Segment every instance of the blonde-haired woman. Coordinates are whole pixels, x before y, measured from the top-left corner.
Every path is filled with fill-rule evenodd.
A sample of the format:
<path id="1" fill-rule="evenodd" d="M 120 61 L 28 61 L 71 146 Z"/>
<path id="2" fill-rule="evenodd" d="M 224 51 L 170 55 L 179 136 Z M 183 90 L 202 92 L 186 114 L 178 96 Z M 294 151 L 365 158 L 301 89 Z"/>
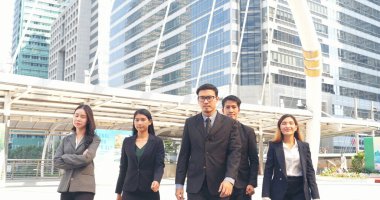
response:
<path id="1" fill-rule="evenodd" d="M 264 174 L 262 193 L 263 200 L 301 200 L 320 199 L 315 176 L 315 171 L 312 163 L 309 144 L 303 141 L 303 136 L 300 132 L 297 120 L 294 116 L 285 113 L 279 120 L 277 124 L 277 130 L 273 139 L 269 144 Z"/>

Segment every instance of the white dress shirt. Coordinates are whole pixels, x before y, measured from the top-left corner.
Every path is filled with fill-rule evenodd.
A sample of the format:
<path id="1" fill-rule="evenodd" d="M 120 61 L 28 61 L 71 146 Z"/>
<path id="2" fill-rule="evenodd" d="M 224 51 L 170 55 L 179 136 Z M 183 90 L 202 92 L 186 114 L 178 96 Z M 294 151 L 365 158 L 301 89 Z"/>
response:
<path id="1" fill-rule="evenodd" d="M 302 170 L 300 161 L 300 157 L 299 153 L 298 144 L 296 140 L 295 141 L 294 146 L 290 148 L 284 143 L 283 142 L 283 147 L 284 151 L 286 168 L 287 176 L 302 176 Z"/>

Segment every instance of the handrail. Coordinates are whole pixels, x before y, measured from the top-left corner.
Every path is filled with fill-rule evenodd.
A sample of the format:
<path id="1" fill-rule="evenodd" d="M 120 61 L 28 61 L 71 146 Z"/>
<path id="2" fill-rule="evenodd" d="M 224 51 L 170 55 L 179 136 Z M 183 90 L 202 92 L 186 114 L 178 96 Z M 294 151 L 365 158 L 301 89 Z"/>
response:
<path id="1" fill-rule="evenodd" d="M 50 177 L 57 178 L 61 175 L 60 170 L 53 165 L 53 160 L 49 159 L 8 159 L 7 162 L 7 170 L 6 178 L 9 180 L 19 179 L 32 178 L 37 178 L 41 177 L 41 166 L 45 167 L 44 177 Z"/>

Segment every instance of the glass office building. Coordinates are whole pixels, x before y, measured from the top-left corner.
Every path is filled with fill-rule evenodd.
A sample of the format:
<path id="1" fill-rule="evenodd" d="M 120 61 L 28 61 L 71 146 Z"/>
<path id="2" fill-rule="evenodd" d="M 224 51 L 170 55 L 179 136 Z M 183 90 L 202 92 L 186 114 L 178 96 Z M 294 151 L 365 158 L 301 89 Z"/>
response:
<path id="1" fill-rule="evenodd" d="M 49 77 L 48 76 L 49 52 L 51 25 L 58 16 L 60 8 L 59 1 L 57 0 L 16 0 L 14 8 L 15 8 L 13 24 L 12 52 L 13 62 L 13 73 L 18 74 L 45 78 Z"/>
<path id="2" fill-rule="evenodd" d="M 298 103 L 305 104 L 306 84 L 303 63 L 302 47 L 291 11 L 286 0 L 268 0 L 264 1 L 254 0 L 199 0 L 165 1 L 161 0 L 129 1 L 116 0 L 112 8 L 110 31 L 110 53 L 109 84 L 112 86 L 138 90 L 183 95 L 194 93 L 196 87 L 206 82 L 218 85 L 222 95 L 235 94 L 242 98 L 242 102 L 290 108 L 297 108 Z M 380 2 L 372 0 L 337 0 L 331 1 L 309 0 L 308 4 L 321 46 L 323 59 L 322 90 L 322 106 L 323 112 L 333 116 L 353 118 L 366 118 L 379 120 L 380 116 L 376 110 L 380 110 L 380 34 Z"/>
<path id="3" fill-rule="evenodd" d="M 380 53 L 380 34 L 380 2 L 363 0 L 339 0 L 331 1 L 309 0 L 308 3 L 314 24 L 321 45 L 323 60 L 322 88 L 323 94 L 322 101 L 322 111 L 328 114 L 341 117 L 371 119 L 380 120 L 380 115 L 376 112 L 380 107 L 380 65 L 379 61 Z M 269 105 L 289 107 L 295 108 L 298 101 L 304 102 L 305 96 L 305 76 L 303 72 L 303 60 L 300 41 L 297 32 L 287 1 L 281 0 L 277 1 L 269 1 L 269 9 L 263 15 L 263 26 L 268 27 L 264 32 L 268 33 L 268 46 L 263 48 L 264 61 L 263 65 L 269 82 L 263 87 L 266 91 L 263 99 Z"/>
<path id="4" fill-rule="evenodd" d="M 203 83 L 212 83 L 219 87 L 229 86 L 231 82 L 231 70 L 230 66 L 234 64 L 236 57 L 239 25 L 237 4 L 231 1 L 223 0 L 214 1 L 206 0 L 192 1 L 188 0 L 178 1 L 135 1 L 115 1 L 112 12 L 111 21 L 109 84 L 113 86 L 131 89 L 144 90 L 148 87 L 153 91 L 163 93 L 183 95 L 190 94 L 193 88 Z M 207 38 L 207 45 L 204 44 Z"/>

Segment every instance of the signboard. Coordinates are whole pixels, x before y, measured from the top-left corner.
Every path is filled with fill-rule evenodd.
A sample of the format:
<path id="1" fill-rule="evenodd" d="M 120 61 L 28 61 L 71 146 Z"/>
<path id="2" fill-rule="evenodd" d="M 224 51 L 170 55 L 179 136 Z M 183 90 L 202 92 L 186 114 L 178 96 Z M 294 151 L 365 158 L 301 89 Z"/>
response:
<path id="1" fill-rule="evenodd" d="M 112 130 L 98 129 L 97 128 L 96 133 L 101 139 L 101 142 L 99 147 L 97 151 L 98 154 L 106 153 L 107 152 L 116 150 L 120 151 L 124 138 L 127 137 L 132 136 L 132 131 L 118 130 Z"/>
<path id="2" fill-rule="evenodd" d="M 118 173 L 121 154 L 121 148 L 125 137 L 132 136 L 132 131 L 114 130 L 97 129 L 96 131 L 97 135 L 101 138 L 101 142 L 98 148 L 97 153 L 95 159 L 95 168 L 96 178 L 98 182 L 112 184 L 117 180 Z M 103 169 L 107 169 L 112 171 L 112 173 L 108 173 Z"/>
<path id="3" fill-rule="evenodd" d="M 376 171 L 380 172 L 380 137 L 369 137 L 364 139 L 365 153 L 365 167 L 367 171 Z"/>

